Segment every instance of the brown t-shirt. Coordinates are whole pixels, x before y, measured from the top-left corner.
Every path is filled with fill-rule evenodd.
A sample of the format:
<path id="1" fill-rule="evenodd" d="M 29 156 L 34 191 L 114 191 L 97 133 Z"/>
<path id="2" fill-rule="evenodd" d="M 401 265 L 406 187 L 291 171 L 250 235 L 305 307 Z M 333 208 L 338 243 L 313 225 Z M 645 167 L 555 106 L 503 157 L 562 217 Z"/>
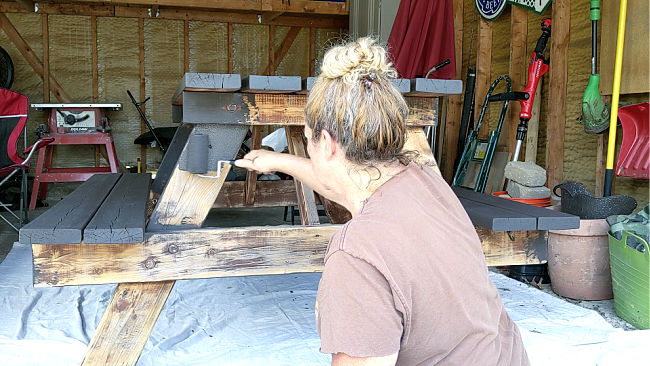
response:
<path id="1" fill-rule="evenodd" d="M 496 290 L 489 277 L 479 238 L 469 218 L 453 192 L 443 179 L 429 168 L 411 164 L 406 169 L 385 183 L 365 202 L 361 212 L 346 224 L 331 239 L 325 259 L 325 269 L 319 285 L 316 306 L 317 326 L 321 339 L 321 353 L 344 353 L 354 357 L 385 356 L 399 351 L 397 365 L 530 365 L 518 329 L 507 314 Z"/>

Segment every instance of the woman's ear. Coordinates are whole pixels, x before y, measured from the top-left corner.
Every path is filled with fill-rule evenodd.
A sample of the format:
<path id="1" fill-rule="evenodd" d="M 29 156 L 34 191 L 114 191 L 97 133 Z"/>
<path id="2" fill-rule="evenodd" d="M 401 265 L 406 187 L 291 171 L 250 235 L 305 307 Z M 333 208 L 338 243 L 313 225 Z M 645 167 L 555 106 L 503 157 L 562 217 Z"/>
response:
<path id="1" fill-rule="evenodd" d="M 333 137 L 329 131 L 324 128 L 321 132 L 319 147 L 324 157 L 329 160 L 333 158 L 336 155 L 339 148 L 338 144 Z"/>

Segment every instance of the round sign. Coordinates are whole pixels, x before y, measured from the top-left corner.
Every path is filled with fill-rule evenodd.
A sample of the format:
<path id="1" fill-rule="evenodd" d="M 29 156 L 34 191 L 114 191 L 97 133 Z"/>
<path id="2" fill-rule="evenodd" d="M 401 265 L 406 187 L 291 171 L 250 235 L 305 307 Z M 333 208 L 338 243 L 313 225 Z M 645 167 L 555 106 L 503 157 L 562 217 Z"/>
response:
<path id="1" fill-rule="evenodd" d="M 475 4 L 476 8 L 481 16 L 487 20 L 493 20 L 499 16 L 506 6 L 507 0 L 475 0 Z"/>

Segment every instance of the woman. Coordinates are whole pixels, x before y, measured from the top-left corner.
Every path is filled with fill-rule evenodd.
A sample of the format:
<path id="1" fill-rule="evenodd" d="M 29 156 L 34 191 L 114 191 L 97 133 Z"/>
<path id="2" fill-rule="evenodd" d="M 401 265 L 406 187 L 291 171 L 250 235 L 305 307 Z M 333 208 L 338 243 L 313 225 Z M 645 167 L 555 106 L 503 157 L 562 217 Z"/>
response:
<path id="1" fill-rule="evenodd" d="M 408 110 L 405 100 L 389 80 L 397 76 L 383 49 L 367 37 L 355 42 L 332 48 L 325 54 L 320 75 L 315 82 L 307 100 L 305 134 L 310 159 L 260 150 L 253 151 L 235 162 L 237 166 L 264 173 L 279 171 L 292 175 L 325 197 L 342 205 L 350 211 L 352 218 L 330 240 L 316 302 L 317 325 L 321 341 L 321 352 L 332 353 L 332 365 L 525 365 L 529 363 L 517 328 L 506 313 L 494 286 L 490 281 L 479 239 L 465 211 L 448 185 L 432 168 L 415 164 L 410 153 L 402 151 L 406 137 L 405 121 Z"/>

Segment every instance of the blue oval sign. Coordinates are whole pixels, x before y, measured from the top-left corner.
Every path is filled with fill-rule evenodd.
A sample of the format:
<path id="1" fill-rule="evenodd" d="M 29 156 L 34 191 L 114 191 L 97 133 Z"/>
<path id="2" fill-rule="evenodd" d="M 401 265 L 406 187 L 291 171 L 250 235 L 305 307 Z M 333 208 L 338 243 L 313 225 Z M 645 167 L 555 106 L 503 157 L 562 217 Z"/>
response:
<path id="1" fill-rule="evenodd" d="M 499 16 L 504 9 L 507 2 L 507 0 L 475 0 L 475 5 L 477 10 L 482 17 L 487 20 L 493 20 Z"/>

